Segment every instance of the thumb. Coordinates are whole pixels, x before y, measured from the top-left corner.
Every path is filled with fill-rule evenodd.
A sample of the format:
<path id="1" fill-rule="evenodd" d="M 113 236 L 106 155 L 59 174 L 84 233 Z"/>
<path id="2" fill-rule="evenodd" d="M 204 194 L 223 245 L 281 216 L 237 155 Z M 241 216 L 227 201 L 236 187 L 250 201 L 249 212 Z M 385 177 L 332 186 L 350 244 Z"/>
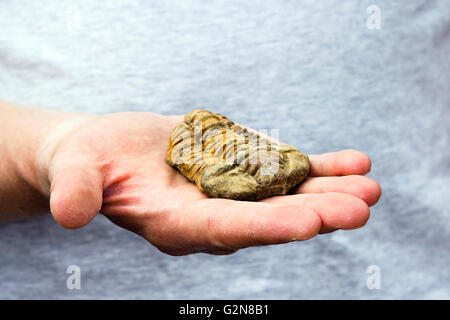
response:
<path id="1" fill-rule="evenodd" d="M 50 206 L 53 217 L 62 227 L 73 229 L 80 228 L 88 224 L 97 214 L 101 210 L 103 189 L 103 175 L 98 170 L 92 169 L 83 169 L 79 167 L 68 167 L 61 170 L 54 175 L 51 183 L 50 200 Z"/>

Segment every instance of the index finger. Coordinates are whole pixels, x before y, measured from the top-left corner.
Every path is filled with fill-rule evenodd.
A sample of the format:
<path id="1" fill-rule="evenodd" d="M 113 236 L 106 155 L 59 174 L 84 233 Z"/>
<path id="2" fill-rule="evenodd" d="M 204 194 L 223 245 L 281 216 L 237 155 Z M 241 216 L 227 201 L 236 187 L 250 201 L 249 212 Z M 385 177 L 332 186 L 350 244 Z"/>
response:
<path id="1" fill-rule="evenodd" d="M 309 176 L 333 176 L 356 175 L 363 175 L 369 172 L 371 167 L 371 160 L 365 153 L 355 150 L 348 149 L 336 152 L 326 153 L 318 155 L 308 155 L 311 167 Z"/>

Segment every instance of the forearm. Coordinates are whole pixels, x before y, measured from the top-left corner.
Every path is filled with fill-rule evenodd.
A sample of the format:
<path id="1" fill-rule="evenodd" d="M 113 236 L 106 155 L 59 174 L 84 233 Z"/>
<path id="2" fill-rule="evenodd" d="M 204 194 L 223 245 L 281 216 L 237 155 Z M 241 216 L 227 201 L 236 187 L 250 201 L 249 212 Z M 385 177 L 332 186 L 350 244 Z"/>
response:
<path id="1" fill-rule="evenodd" d="M 49 193 L 48 170 L 48 159 L 51 155 L 51 136 L 60 123 L 71 117 L 71 114 L 20 106 L 0 99 L 0 222 L 15 220 L 49 212 L 49 206 L 48 197 Z"/>

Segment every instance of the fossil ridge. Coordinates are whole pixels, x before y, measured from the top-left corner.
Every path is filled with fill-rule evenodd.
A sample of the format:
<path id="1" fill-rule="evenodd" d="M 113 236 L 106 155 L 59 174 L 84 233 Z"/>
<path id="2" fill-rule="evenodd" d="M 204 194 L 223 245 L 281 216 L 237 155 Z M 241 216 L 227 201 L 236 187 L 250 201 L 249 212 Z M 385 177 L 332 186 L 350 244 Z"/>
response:
<path id="1" fill-rule="evenodd" d="M 166 157 L 167 163 L 178 169 L 184 176 L 197 185 L 199 189 L 209 197 L 242 200 L 258 200 L 272 196 L 285 194 L 291 189 L 305 179 L 309 172 L 310 166 L 308 156 L 302 153 L 293 146 L 279 143 L 270 138 L 237 125 L 222 115 L 204 110 L 197 109 L 187 114 L 184 119 L 172 130 Z"/>

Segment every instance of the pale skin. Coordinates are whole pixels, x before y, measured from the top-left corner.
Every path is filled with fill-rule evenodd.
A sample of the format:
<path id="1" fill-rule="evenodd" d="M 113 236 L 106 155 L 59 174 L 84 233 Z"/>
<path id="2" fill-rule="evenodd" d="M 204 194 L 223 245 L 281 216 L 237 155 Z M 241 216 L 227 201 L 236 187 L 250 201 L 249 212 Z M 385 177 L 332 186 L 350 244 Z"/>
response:
<path id="1" fill-rule="evenodd" d="M 381 194 L 379 183 L 363 175 L 370 171 L 371 161 L 367 155 L 354 149 L 317 155 L 309 155 L 311 164 L 310 176 L 289 195 L 273 197 L 257 202 L 207 198 L 198 188 L 165 162 L 169 133 L 183 117 L 146 113 L 128 112 L 104 115 L 83 115 L 26 107 L 0 100 L 0 221 L 5 222 L 51 213 L 56 221 L 65 228 L 80 228 L 87 225 L 99 212 L 121 227 L 139 234 L 163 252 L 172 255 L 183 255 L 199 252 L 218 254 L 229 254 L 245 247 L 278 244 L 309 239 L 321 233 L 326 233 L 341 229 L 348 230 L 364 226 L 369 218 L 369 207 L 377 202 Z"/>

